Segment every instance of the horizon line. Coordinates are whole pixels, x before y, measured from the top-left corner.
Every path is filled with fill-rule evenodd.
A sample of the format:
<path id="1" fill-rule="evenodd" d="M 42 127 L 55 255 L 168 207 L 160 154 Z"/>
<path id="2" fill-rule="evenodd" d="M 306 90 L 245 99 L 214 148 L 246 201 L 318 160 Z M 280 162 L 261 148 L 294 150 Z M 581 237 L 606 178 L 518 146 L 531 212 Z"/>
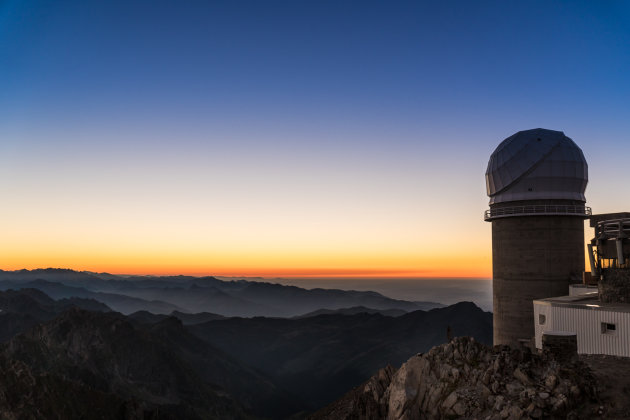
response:
<path id="1" fill-rule="evenodd" d="M 211 274 L 207 272 L 188 272 L 184 271 L 178 272 L 168 270 L 160 273 L 144 271 L 120 272 L 89 269 L 79 269 L 67 267 L 42 267 L 28 268 L 24 267 L 11 269 L 0 268 L 0 271 L 9 272 L 47 270 L 67 270 L 76 272 L 125 276 L 167 277 L 172 276 L 211 277 L 230 279 L 255 279 L 274 280 L 293 279 L 316 280 L 373 279 L 395 279 L 399 280 L 424 279 L 457 279 L 480 280 L 491 280 L 493 276 L 475 275 L 439 274 L 430 274 L 426 272 L 411 272 L 407 270 L 394 271 L 386 270 L 344 270 L 326 271 L 314 270 L 309 273 L 304 273 L 305 270 L 298 270 L 284 274 L 280 274 L 281 270 L 275 271 L 268 274 L 258 273 L 243 274 L 223 273 Z"/>

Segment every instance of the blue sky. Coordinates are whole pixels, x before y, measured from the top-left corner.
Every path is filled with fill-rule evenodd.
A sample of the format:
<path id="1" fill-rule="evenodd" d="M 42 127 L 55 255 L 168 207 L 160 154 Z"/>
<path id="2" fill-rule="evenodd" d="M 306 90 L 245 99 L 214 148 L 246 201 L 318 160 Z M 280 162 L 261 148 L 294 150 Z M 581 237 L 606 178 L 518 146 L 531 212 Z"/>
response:
<path id="1" fill-rule="evenodd" d="M 93 262 L 85 255 L 84 266 L 115 267 L 115 238 L 124 238 L 127 255 L 143 255 L 157 242 L 194 243 L 201 259 L 211 256 L 244 260 L 270 258 L 281 267 L 284 249 L 301 249 L 304 264 L 335 266 L 347 250 L 369 259 L 381 252 L 417 249 L 393 265 L 425 266 L 427 236 L 440 235 L 431 226 L 457 221 L 454 227 L 465 243 L 488 249 L 489 232 L 480 215 L 487 205 L 483 176 L 489 155 L 499 142 L 516 131 L 537 127 L 562 130 L 582 147 L 591 168 L 587 199 L 596 212 L 628 210 L 630 189 L 623 178 L 630 125 L 630 5 L 626 2 L 396 2 L 294 1 L 290 2 L 60 1 L 5 1 L 0 3 L 0 156 L 1 194 L 6 197 L 2 218 L 16 250 L 6 265 L 26 264 L 28 248 L 22 233 L 37 225 L 30 238 L 55 245 L 60 231 L 72 232 L 65 252 L 42 247 L 38 256 L 51 264 L 69 264 L 78 258 L 73 248 L 91 242 Z M 227 257 L 205 242 L 200 231 L 226 243 L 241 238 Z M 185 253 L 185 246 L 163 246 L 155 255 Z M 329 249 L 330 257 L 310 262 L 308 255 L 326 255 L 326 243 L 341 243 Z M 163 226 L 167 233 L 146 240 L 147 230 Z M 275 236 L 260 227 L 270 223 L 281 233 Z M 489 252 L 469 257 L 484 260 L 489 271 Z M 92 243 L 95 234 L 108 246 Z M 239 254 L 243 242 L 252 244 Z"/>

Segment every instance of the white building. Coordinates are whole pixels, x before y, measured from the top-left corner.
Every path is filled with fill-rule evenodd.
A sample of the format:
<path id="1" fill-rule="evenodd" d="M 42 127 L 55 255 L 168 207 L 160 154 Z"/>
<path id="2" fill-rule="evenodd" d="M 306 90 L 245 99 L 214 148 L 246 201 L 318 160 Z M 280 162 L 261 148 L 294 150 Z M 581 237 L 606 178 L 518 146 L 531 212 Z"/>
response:
<path id="1" fill-rule="evenodd" d="M 575 333 L 577 340 L 577 351 L 581 354 L 600 354 L 630 357 L 630 213 L 596 214 L 589 219 L 594 231 L 594 237 L 589 246 L 590 273 L 585 273 L 583 285 L 570 285 L 569 296 L 556 297 L 534 300 L 535 345 L 538 349 L 542 349 L 542 337 L 544 332 L 562 332 Z"/>
<path id="2" fill-rule="evenodd" d="M 535 344 L 538 349 L 542 349 L 542 333 L 552 331 L 564 331 L 576 333 L 577 337 L 578 354 L 601 354 L 630 357 L 630 304 L 622 303 L 605 303 L 599 301 L 597 292 L 591 292 L 582 295 L 558 297 L 538 300 L 534 300 Z"/>

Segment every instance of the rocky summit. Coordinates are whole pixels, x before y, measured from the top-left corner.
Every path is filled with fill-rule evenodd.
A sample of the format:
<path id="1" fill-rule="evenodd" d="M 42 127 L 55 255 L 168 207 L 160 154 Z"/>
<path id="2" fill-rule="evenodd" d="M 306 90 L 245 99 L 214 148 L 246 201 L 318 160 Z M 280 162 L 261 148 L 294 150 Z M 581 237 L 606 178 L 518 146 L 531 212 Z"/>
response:
<path id="1" fill-rule="evenodd" d="M 339 400 L 312 415 L 309 420 L 375 419 L 402 420 L 460 418 L 498 420 L 502 419 L 541 418 L 584 418 L 585 403 L 593 400 L 596 396 L 595 380 L 588 366 L 579 360 L 568 364 L 561 364 L 549 354 L 533 354 L 527 349 L 512 349 L 507 346 L 488 347 L 468 337 L 459 337 L 446 344 L 433 348 L 427 353 L 413 356 L 397 370 L 389 366 L 381 370 L 374 376 Z"/>

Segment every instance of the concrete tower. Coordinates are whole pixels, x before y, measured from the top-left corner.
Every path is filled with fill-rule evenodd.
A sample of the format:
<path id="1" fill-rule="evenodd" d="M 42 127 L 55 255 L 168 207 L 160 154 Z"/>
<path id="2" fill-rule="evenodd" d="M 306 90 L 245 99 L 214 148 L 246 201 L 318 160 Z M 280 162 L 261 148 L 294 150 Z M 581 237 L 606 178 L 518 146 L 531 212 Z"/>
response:
<path id="1" fill-rule="evenodd" d="M 584 219 L 589 217 L 591 210 L 585 206 L 585 189 L 588 181 L 587 164 L 581 149 L 562 132 L 543 129 L 533 129 L 519 132 L 504 140 L 491 155 L 486 173 L 487 194 L 490 198 L 490 210 L 485 211 L 485 220 L 492 223 L 493 281 L 494 344 L 518 345 L 521 340 L 534 338 L 533 299 L 567 295 L 569 284 L 581 282 L 584 266 Z"/>

